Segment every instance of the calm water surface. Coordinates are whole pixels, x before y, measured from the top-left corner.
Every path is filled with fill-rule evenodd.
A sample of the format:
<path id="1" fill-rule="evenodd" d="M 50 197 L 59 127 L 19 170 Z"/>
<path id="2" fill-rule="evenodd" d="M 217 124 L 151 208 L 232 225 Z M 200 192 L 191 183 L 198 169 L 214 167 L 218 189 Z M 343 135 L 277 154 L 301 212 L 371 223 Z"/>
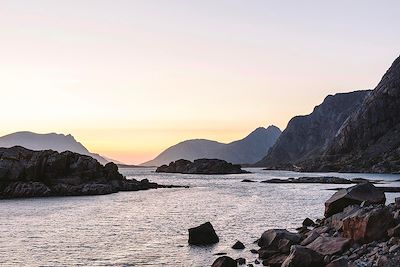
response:
<path id="1" fill-rule="evenodd" d="M 242 178 L 260 181 L 267 179 L 306 176 L 320 176 L 325 174 L 310 174 L 252 169 L 252 174 L 220 176 L 206 176 L 167 174 L 156 174 L 152 168 L 122 169 L 124 175 L 138 179 L 147 178 L 158 183 L 169 184 L 190 185 L 191 189 L 164 189 L 136 192 L 124 192 L 104 196 L 26 199 L 16 200 L 0 200 L 0 266 L 210 266 L 216 257 L 214 253 L 225 252 L 234 257 L 243 256 L 251 262 L 256 258 L 248 250 L 256 248 L 253 242 L 266 230 L 272 228 L 286 228 L 293 229 L 299 226 L 305 217 L 315 219 L 323 216 L 323 203 L 334 193 L 325 189 L 339 187 L 335 185 L 277 184 L 241 183 Z M 198 225 L 207 221 L 212 222 L 221 242 L 213 247 L 190 247 L 187 243 L 188 236 L 187 229 Z M 331 174 L 333 176 L 352 178 L 358 177 L 385 180 L 385 186 L 400 186 L 395 180 L 400 179 L 400 175 L 344 174 Z M 230 248 L 238 239 L 245 243 L 247 248 L 239 253 Z M 395 194 L 387 194 L 388 202 L 393 202 Z"/>

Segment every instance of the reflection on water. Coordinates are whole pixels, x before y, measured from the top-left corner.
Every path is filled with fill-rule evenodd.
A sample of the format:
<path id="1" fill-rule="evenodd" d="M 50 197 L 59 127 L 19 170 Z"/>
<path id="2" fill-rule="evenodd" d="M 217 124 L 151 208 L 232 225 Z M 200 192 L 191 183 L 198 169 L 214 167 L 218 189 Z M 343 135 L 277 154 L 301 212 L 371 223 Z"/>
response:
<path id="1" fill-rule="evenodd" d="M 274 178 L 309 176 L 309 174 L 251 169 L 251 174 L 221 176 L 203 176 L 154 173 L 154 168 L 122 169 L 125 176 L 146 179 L 166 184 L 191 185 L 190 189 L 164 189 L 135 192 L 123 192 L 107 196 L 0 200 L 0 228 L 3 232 L 0 236 L 0 266 L 69 266 L 73 265 L 94 266 L 210 266 L 218 252 L 225 252 L 234 257 L 242 256 L 252 261 L 256 258 L 248 251 L 256 246 L 252 243 L 268 228 L 297 228 L 305 217 L 316 218 L 323 216 L 323 203 L 333 192 L 324 189 L 338 187 L 337 185 L 240 183 L 241 179 L 250 179 L 258 181 Z M 207 221 L 212 222 L 221 242 L 213 247 L 191 247 L 187 245 L 187 229 Z M 400 186 L 400 182 L 389 182 L 400 179 L 400 175 L 344 174 L 329 174 L 337 177 L 380 179 L 387 181 L 387 186 Z M 237 239 L 246 244 L 246 250 L 237 252 L 230 249 Z M 395 194 L 388 194 L 388 201 L 392 202 Z M 325 174 L 311 174 L 318 176 Z"/>

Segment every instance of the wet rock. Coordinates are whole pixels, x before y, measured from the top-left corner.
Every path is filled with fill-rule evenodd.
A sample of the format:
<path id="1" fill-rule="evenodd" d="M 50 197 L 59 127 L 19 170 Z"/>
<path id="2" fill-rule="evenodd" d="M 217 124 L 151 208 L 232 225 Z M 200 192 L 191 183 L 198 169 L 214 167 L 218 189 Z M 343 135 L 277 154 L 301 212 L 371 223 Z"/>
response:
<path id="1" fill-rule="evenodd" d="M 210 222 L 201 225 L 197 227 L 189 229 L 189 244 L 194 245 L 209 245 L 214 244 L 219 242 L 219 238 L 215 232 L 214 228 Z"/>
<path id="2" fill-rule="evenodd" d="M 315 226 L 315 225 L 314 221 L 309 218 L 307 218 L 303 221 L 302 225 L 306 227 L 308 227 Z"/>
<path id="3" fill-rule="evenodd" d="M 310 244 L 306 247 L 313 250 L 324 256 L 328 255 L 332 255 L 339 254 L 343 252 L 348 248 L 349 248 L 351 243 L 351 239 L 346 238 L 334 237 L 330 237 L 320 236 Z"/>
<path id="4" fill-rule="evenodd" d="M 348 267 L 348 260 L 344 258 L 341 258 L 334 260 L 327 265 L 325 266 L 328 267 Z"/>
<path id="5" fill-rule="evenodd" d="M 211 267 L 237 267 L 237 262 L 233 259 L 227 256 L 223 256 L 215 260 Z"/>
<path id="6" fill-rule="evenodd" d="M 245 179 L 240 182 L 247 183 L 255 183 L 255 181 L 249 179 Z"/>
<path id="7" fill-rule="evenodd" d="M 300 267 L 298 266 L 305 267 L 324 267 L 324 260 L 322 256 L 318 253 L 312 250 L 305 247 L 299 246 L 292 246 L 290 252 L 290 254 L 286 259 L 281 266 L 282 267 Z"/>
<path id="8" fill-rule="evenodd" d="M 351 215 L 347 217 L 343 220 L 343 236 L 351 239 L 359 243 L 369 243 L 373 241 L 379 240 L 387 236 L 387 232 L 393 225 L 394 221 L 393 216 L 390 212 L 388 208 L 384 206 L 370 206 L 361 209 Z"/>
<path id="9" fill-rule="evenodd" d="M 286 260 L 287 256 L 286 254 L 279 254 L 272 256 L 261 263 L 265 266 L 276 267 L 281 267 L 284 261 Z"/>
<path id="10" fill-rule="evenodd" d="M 237 260 L 236 258 L 236 261 L 238 265 L 242 265 L 246 264 L 246 259 L 242 258 L 238 258 Z"/>
<path id="11" fill-rule="evenodd" d="M 320 235 L 317 231 L 314 230 L 309 233 L 308 234 L 306 238 L 302 241 L 300 245 L 305 246 L 309 245 L 311 243 L 316 239 L 321 236 Z"/>
<path id="12" fill-rule="evenodd" d="M 293 245 L 296 245 L 300 243 L 301 239 L 301 235 L 296 233 L 292 233 L 286 230 L 282 229 L 273 229 L 265 232 L 262 235 L 258 242 L 258 244 L 262 249 L 266 249 L 275 250 L 286 253 L 290 251 L 290 247 Z"/>
<path id="13" fill-rule="evenodd" d="M 238 241 L 232 246 L 232 249 L 239 250 L 245 249 L 245 246 L 242 242 Z"/>
<path id="14" fill-rule="evenodd" d="M 223 160 L 215 159 L 198 159 L 193 162 L 186 160 L 183 159 L 172 162 L 168 165 L 164 165 L 156 169 L 156 172 L 172 173 L 193 174 L 234 174 L 249 173 L 246 171 L 242 170 L 240 165 L 231 164 Z"/>
<path id="15" fill-rule="evenodd" d="M 335 193 L 329 200 L 325 202 L 325 217 L 329 217 L 337 213 L 341 212 L 348 206 L 356 204 L 360 205 L 362 202 L 366 201 L 371 204 L 384 204 L 386 200 L 385 195 L 382 191 L 378 190 L 373 184 L 368 183 L 364 183 L 345 189 L 343 189 Z"/>

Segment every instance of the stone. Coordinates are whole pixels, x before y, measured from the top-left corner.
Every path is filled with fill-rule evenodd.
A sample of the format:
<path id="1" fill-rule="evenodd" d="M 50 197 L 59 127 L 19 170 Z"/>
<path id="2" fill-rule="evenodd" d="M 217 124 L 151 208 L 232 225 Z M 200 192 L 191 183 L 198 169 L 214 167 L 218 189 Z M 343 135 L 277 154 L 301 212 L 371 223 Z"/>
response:
<path id="1" fill-rule="evenodd" d="M 244 258 L 240 258 L 236 259 L 237 264 L 240 265 L 245 265 L 246 263 L 246 259 Z"/>
<path id="2" fill-rule="evenodd" d="M 276 250 L 281 252 L 286 253 L 290 251 L 290 247 L 293 245 L 299 244 L 301 240 L 301 235 L 297 233 L 292 233 L 284 229 L 274 229 L 264 232 L 258 242 L 258 244 L 261 248 L 265 249 Z"/>
<path id="3" fill-rule="evenodd" d="M 400 197 L 396 197 L 398 198 L 395 198 L 395 207 L 398 209 L 400 209 Z"/>
<path id="4" fill-rule="evenodd" d="M 208 245 L 215 244 L 219 242 L 219 238 L 215 232 L 214 228 L 210 222 L 207 222 L 197 227 L 189 229 L 189 244 L 194 245 Z"/>
<path id="5" fill-rule="evenodd" d="M 345 258 L 341 257 L 341 258 L 334 260 L 325 266 L 328 267 L 348 267 L 348 260 Z"/>
<path id="6" fill-rule="evenodd" d="M 290 252 L 290 254 L 286 259 L 281 266 L 282 267 L 324 267 L 324 260 L 322 256 L 318 253 L 312 250 L 302 246 L 292 246 Z"/>
<path id="7" fill-rule="evenodd" d="M 312 230 L 314 231 L 311 231 L 308 235 L 300 244 L 300 245 L 305 246 L 306 246 L 311 243 L 316 239 L 321 236 L 320 235 L 320 234 L 316 232 L 318 231 Z"/>
<path id="8" fill-rule="evenodd" d="M 233 259 L 227 256 L 223 256 L 215 260 L 211 267 L 237 267 L 237 262 Z"/>
<path id="9" fill-rule="evenodd" d="M 302 225 L 306 227 L 308 227 L 315 226 L 315 225 L 314 221 L 309 218 L 307 218 L 303 221 Z"/>
<path id="10" fill-rule="evenodd" d="M 384 206 L 370 206 L 361 209 L 351 215 L 347 217 L 343 220 L 343 237 L 349 238 L 353 240 L 358 243 L 368 243 L 379 240 L 383 238 L 387 237 L 387 232 L 393 225 L 394 221 L 393 216 L 390 212 L 388 208 Z"/>
<path id="11" fill-rule="evenodd" d="M 382 191 L 378 190 L 373 184 L 369 183 L 363 183 L 352 187 L 340 190 L 333 195 L 330 199 L 325 202 L 325 217 L 329 217 L 337 213 L 341 212 L 348 206 L 356 204 L 360 205 L 362 202 L 367 201 L 372 204 L 384 204 L 386 200 L 385 195 Z"/>
<path id="12" fill-rule="evenodd" d="M 343 252 L 348 248 L 349 248 L 351 243 L 351 239 L 338 237 L 328 237 L 320 236 L 310 244 L 306 246 L 306 247 L 315 251 L 324 256 L 328 255 L 332 255 L 339 254 Z"/>
<path id="13" fill-rule="evenodd" d="M 286 260 L 287 256 L 286 254 L 279 254 L 272 256 L 261 263 L 265 266 L 276 267 L 281 267 L 284 261 Z"/>
<path id="14" fill-rule="evenodd" d="M 388 230 L 388 236 L 391 237 L 400 237 L 400 224 L 395 227 Z"/>
<path id="15" fill-rule="evenodd" d="M 232 246 L 232 249 L 239 250 L 245 249 L 245 246 L 242 242 L 238 241 Z"/>

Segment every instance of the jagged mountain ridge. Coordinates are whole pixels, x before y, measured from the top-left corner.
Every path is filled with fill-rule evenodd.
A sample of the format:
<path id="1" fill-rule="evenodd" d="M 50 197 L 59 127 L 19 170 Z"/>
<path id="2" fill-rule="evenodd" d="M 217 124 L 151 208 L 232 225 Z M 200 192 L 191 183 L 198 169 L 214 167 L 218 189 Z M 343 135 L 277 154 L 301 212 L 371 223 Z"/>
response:
<path id="1" fill-rule="evenodd" d="M 194 139 L 185 141 L 172 146 L 164 151 L 154 159 L 142 164 L 144 166 L 160 166 L 180 159 L 184 159 L 192 161 L 196 159 L 205 158 L 215 158 L 224 160 L 236 164 L 251 164 L 256 162 L 262 158 L 266 154 L 268 150 L 275 142 L 281 133 L 280 129 L 275 126 L 270 126 L 267 128 L 259 127 L 243 139 L 226 144 L 210 140 L 202 139 Z"/>

